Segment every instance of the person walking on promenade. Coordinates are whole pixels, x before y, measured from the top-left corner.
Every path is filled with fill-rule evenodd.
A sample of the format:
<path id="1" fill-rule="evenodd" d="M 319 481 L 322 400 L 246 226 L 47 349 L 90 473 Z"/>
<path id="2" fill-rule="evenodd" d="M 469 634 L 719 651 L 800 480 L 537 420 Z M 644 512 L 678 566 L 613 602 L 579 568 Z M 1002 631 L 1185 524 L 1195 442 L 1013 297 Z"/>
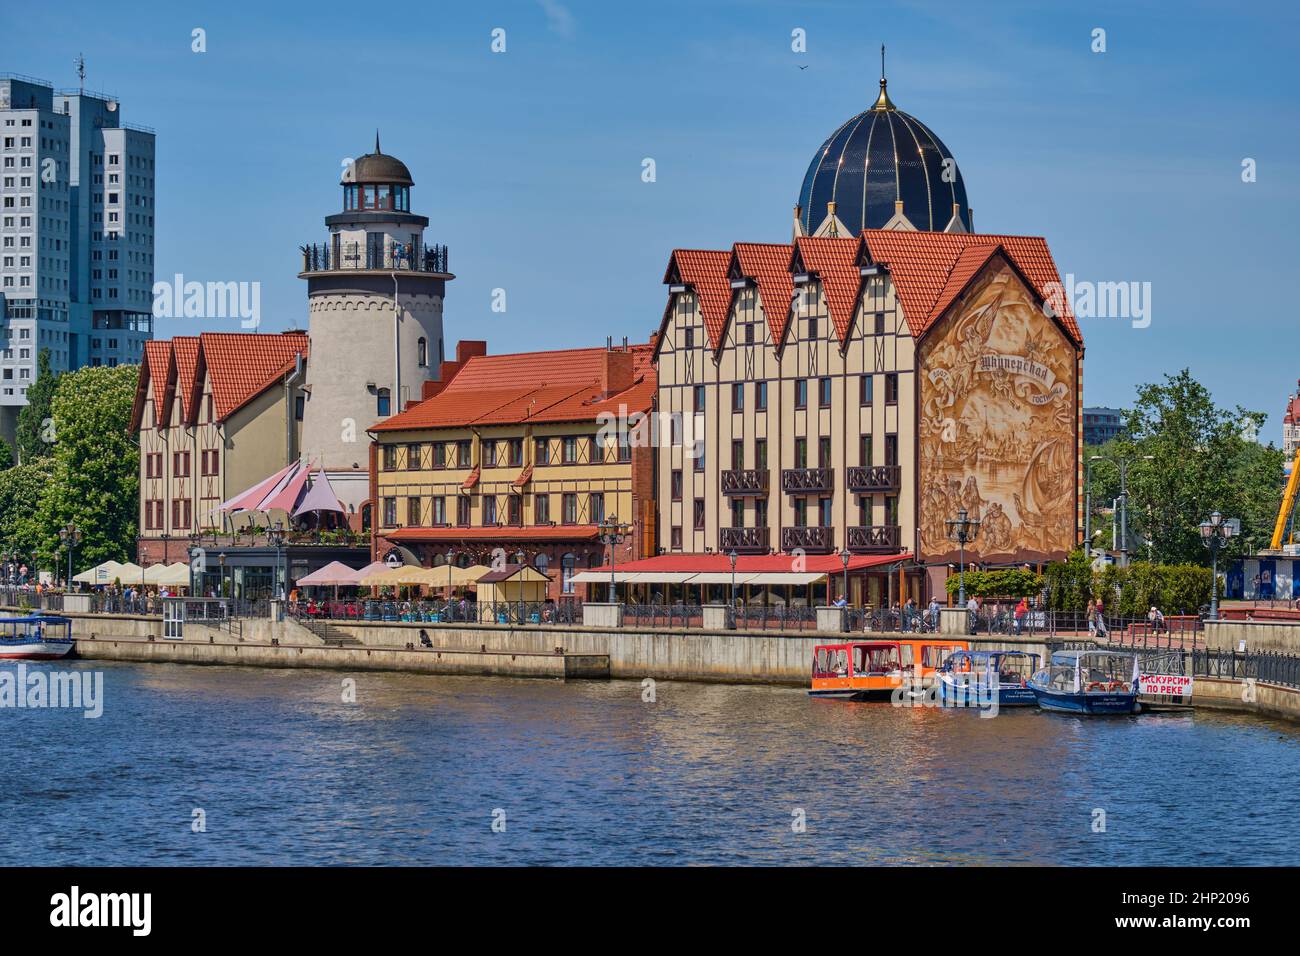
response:
<path id="1" fill-rule="evenodd" d="M 1095 637 L 1096 631 L 1096 601 L 1090 597 L 1087 604 L 1086 615 L 1087 626 L 1090 637 Z"/>
<path id="2" fill-rule="evenodd" d="M 1022 630 L 1024 621 L 1028 613 L 1028 605 L 1027 598 L 1022 596 L 1014 611 L 1015 635 L 1020 637 Z"/>
<path id="3" fill-rule="evenodd" d="M 1095 606 L 1095 632 L 1096 636 L 1104 639 L 1108 639 L 1108 632 L 1104 612 L 1104 604 L 1102 600 L 1098 599 Z"/>

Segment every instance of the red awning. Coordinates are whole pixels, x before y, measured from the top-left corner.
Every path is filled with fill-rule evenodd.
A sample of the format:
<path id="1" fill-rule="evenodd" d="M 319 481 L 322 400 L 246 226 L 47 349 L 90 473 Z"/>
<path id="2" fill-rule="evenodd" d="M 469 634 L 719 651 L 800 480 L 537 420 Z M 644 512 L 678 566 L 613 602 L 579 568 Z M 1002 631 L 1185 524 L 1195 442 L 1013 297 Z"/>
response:
<path id="1" fill-rule="evenodd" d="M 476 466 L 462 484 L 462 489 L 468 490 L 474 487 L 478 482 L 481 469 Z"/>
<path id="2" fill-rule="evenodd" d="M 513 486 L 517 488 L 522 488 L 528 484 L 532 477 L 534 465 L 528 465 L 514 481 Z"/>

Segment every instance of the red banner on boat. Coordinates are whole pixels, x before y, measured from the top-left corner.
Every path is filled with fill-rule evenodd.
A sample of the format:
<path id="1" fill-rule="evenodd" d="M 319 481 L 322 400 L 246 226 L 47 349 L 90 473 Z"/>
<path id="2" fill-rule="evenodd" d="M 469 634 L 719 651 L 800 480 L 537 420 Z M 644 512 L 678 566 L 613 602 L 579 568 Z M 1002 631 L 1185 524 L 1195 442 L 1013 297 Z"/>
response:
<path id="1" fill-rule="evenodd" d="M 1141 674 L 1140 679 L 1140 693 L 1150 695 L 1156 695 L 1190 697 L 1192 693 L 1193 678 L 1189 676 L 1152 674 Z"/>

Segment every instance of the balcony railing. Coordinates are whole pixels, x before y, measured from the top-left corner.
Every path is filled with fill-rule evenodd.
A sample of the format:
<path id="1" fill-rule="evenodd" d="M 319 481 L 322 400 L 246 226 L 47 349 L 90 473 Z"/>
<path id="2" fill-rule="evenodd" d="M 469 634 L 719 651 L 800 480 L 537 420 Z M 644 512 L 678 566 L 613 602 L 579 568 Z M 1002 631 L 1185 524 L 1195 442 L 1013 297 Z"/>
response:
<path id="1" fill-rule="evenodd" d="M 768 526 L 761 527 L 724 527 L 719 529 L 719 550 L 725 554 L 734 550 L 739 554 L 765 554 L 770 550 Z"/>
<path id="2" fill-rule="evenodd" d="M 888 525 L 880 526 L 849 526 L 847 530 L 847 549 L 853 553 L 893 553 L 899 550 L 901 538 L 901 530 L 899 526 Z"/>
<path id="3" fill-rule="evenodd" d="M 768 492 L 769 470 L 746 469 L 744 470 L 724 470 L 721 474 L 721 490 L 724 495 L 735 496 L 766 496 Z"/>
<path id="4" fill-rule="evenodd" d="M 436 274 L 448 274 L 448 251 L 446 245 L 437 245 L 385 243 L 381 246 L 353 242 L 327 243 L 301 245 L 302 261 L 302 273 L 352 270 L 411 271 Z"/>
<path id="5" fill-rule="evenodd" d="M 829 553 L 834 550 L 834 528 L 827 526 L 807 526 L 803 527 L 787 527 L 782 529 L 782 550 L 788 552 L 798 549 L 808 553 L 820 554 Z"/>
<path id="6" fill-rule="evenodd" d="M 834 487 L 834 468 L 795 468 L 782 470 L 782 489 L 786 494 L 800 495 L 809 493 L 826 492 L 832 491 Z"/>
<path id="7" fill-rule="evenodd" d="M 847 486 L 849 491 L 861 493 L 886 492 L 898 491 L 901 484 L 901 467 L 897 465 L 880 465 L 878 466 L 855 466 L 847 468 Z"/>

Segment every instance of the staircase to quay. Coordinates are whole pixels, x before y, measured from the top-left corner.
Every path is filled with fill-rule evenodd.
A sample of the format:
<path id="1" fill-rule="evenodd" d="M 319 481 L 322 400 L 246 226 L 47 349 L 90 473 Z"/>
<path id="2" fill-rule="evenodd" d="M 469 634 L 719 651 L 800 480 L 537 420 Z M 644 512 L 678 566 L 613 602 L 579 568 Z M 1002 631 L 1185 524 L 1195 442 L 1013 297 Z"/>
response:
<path id="1" fill-rule="evenodd" d="M 327 646 L 340 647 L 359 647 L 363 645 L 361 641 L 337 627 L 325 621 L 306 618 L 307 619 L 296 619 L 298 623 L 324 642 Z"/>

